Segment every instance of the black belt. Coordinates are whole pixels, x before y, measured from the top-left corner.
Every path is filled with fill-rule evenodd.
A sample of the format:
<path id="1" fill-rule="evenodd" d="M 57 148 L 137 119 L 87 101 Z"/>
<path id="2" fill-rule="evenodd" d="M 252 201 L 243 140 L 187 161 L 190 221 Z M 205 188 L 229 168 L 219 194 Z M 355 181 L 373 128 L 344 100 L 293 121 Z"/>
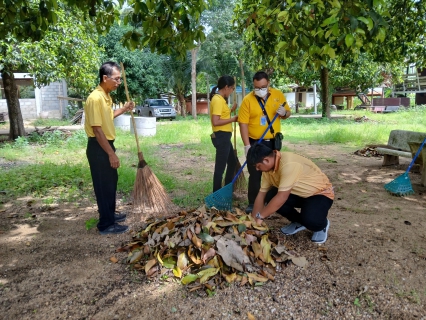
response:
<path id="1" fill-rule="evenodd" d="M 98 138 L 94 137 L 88 137 L 88 140 L 95 140 Z M 116 139 L 112 140 L 107 140 L 108 142 L 112 142 L 112 144 L 115 140 Z"/>

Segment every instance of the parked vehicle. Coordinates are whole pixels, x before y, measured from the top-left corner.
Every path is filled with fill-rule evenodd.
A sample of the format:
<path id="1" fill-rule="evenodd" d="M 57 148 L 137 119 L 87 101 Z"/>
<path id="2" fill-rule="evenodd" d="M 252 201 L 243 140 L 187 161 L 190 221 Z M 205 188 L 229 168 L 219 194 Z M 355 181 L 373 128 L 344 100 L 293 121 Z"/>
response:
<path id="1" fill-rule="evenodd" d="M 168 119 L 172 120 L 176 118 L 176 112 L 174 107 L 168 103 L 168 101 L 164 99 L 146 99 L 142 106 L 136 106 L 136 111 L 138 116 L 151 117 L 155 117 L 158 119 Z"/>

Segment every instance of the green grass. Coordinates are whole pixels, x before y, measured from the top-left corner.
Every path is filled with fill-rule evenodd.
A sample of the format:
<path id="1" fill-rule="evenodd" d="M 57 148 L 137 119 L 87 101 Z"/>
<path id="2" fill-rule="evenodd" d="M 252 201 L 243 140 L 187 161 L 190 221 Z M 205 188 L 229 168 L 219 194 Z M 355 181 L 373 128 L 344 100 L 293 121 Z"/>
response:
<path id="1" fill-rule="evenodd" d="M 72 202 L 77 204 L 85 200 L 94 201 L 90 172 L 85 153 L 87 140 L 84 131 L 80 130 L 67 137 L 59 132 L 48 133 L 42 137 L 34 135 L 11 142 L 0 143 L 1 158 L 16 164 L 0 169 L 0 192 L 0 205 L 23 196 L 38 198 L 45 203 Z M 187 209 L 201 205 L 205 196 L 211 193 L 215 151 L 210 138 L 211 129 L 209 117 L 200 114 L 196 120 L 189 116 L 185 118 L 178 117 L 176 121 L 157 121 L 156 135 L 152 137 L 139 137 L 140 146 L 149 166 L 172 196 L 175 203 Z M 362 148 L 367 144 L 386 143 L 391 130 L 400 129 L 426 132 L 426 108 L 417 107 L 405 111 L 387 114 L 376 114 L 364 111 L 340 111 L 332 113 L 346 116 L 346 118 L 321 119 L 293 117 L 282 122 L 282 131 L 284 135 L 284 147 L 288 142 L 303 144 L 340 144 L 353 148 Z M 116 148 L 121 164 L 119 171 L 118 193 L 125 199 L 129 198 L 135 181 L 138 159 L 134 134 L 117 130 Z M 237 148 L 240 160 L 244 162 L 243 146 L 238 130 L 237 135 Z M 359 122 L 354 120 L 365 115 L 370 120 Z"/>

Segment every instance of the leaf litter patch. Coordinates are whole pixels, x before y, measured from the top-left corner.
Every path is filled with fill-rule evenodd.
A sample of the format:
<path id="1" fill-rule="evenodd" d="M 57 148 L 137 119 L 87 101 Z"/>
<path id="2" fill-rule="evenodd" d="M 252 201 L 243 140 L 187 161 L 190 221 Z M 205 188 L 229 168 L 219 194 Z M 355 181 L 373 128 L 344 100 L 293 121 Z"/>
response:
<path id="1" fill-rule="evenodd" d="M 308 263 L 305 257 L 298 257 L 290 251 L 286 247 L 278 238 L 269 232 L 268 228 L 265 224 L 257 225 L 251 216 L 236 208 L 234 213 L 227 211 L 219 211 L 214 208 L 209 210 L 204 206 L 189 212 L 183 211 L 172 217 L 148 220 L 128 244 L 116 250 L 118 252 L 129 252 L 125 262 L 130 265 L 132 269 L 144 272 L 148 278 L 173 277 L 187 287 L 189 291 L 204 289 L 210 295 L 218 288 L 230 284 L 260 286 L 269 280 L 273 281 L 277 270 L 291 262 L 300 267 L 304 268 Z"/>

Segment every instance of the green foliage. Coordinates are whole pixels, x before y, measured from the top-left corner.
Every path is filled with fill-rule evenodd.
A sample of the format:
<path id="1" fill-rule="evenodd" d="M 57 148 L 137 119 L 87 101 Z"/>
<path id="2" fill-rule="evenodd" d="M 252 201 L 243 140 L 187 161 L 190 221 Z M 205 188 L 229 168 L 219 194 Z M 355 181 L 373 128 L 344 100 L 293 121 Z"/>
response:
<path id="1" fill-rule="evenodd" d="M 86 230 L 88 231 L 97 226 L 97 225 L 99 221 L 100 220 L 95 218 L 91 218 L 87 220 L 86 219 L 85 224 Z"/>
<path id="2" fill-rule="evenodd" d="M 122 12 L 125 16 L 123 20 L 125 24 L 130 24 L 135 27 L 124 35 L 124 43 L 129 47 L 141 50 L 147 46 L 153 51 L 165 54 L 174 54 L 184 59 L 187 50 L 194 48 L 199 43 L 203 42 L 205 38 L 204 32 L 204 28 L 200 23 L 201 14 L 207 7 L 208 2 L 204 0 L 182 0 L 178 2 L 174 1 L 155 0 L 151 1 L 130 0 L 125 3 L 131 8 Z"/>
<path id="3" fill-rule="evenodd" d="M 155 98 L 166 89 L 166 78 L 162 69 L 164 57 L 151 52 L 147 49 L 137 50 L 132 51 L 123 46 L 121 40 L 124 35 L 132 29 L 130 26 L 126 26 L 115 24 L 106 36 L 101 36 L 99 40 L 99 45 L 103 48 L 104 52 L 102 55 L 102 61 L 110 61 L 123 62 L 125 69 L 129 93 L 131 97 L 138 105 L 142 104 L 143 100 L 147 98 Z M 111 93 L 114 100 L 118 102 L 123 102 L 127 101 L 123 84 L 117 90 Z"/>

